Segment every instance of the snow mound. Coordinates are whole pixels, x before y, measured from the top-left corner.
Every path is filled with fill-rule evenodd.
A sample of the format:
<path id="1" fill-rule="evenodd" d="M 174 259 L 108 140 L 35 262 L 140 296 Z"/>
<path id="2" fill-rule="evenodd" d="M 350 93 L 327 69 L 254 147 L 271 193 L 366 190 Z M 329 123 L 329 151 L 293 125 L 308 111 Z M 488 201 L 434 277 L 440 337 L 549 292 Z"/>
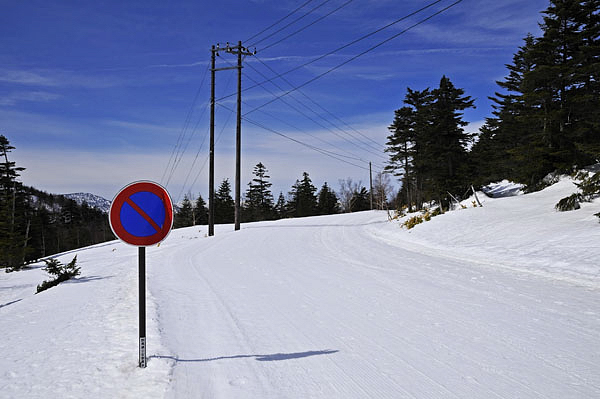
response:
<path id="1" fill-rule="evenodd" d="M 563 176 L 558 182 L 538 192 L 513 196 L 505 195 L 518 193 L 520 189 L 517 185 L 505 182 L 490 186 L 495 197 L 482 199 L 483 207 L 472 207 L 473 197 L 463 202 L 465 207 L 436 217 L 409 230 L 389 229 L 388 241 L 406 248 L 429 253 L 433 252 L 446 256 L 493 267 L 497 267 L 544 276 L 553 279 L 569 281 L 582 285 L 600 288 L 600 250 L 598 243 L 600 224 L 594 214 L 598 211 L 600 200 L 581 204 L 581 209 L 567 212 L 557 212 L 554 207 L 558 201 L 578 190 L 571 178 Z"/>

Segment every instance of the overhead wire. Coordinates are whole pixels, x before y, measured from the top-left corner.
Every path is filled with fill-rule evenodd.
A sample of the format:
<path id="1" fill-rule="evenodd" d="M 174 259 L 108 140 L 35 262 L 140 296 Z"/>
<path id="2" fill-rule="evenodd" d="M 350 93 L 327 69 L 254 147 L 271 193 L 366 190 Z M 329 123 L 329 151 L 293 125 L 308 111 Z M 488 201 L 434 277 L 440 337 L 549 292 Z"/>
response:
<path id="1" fill-rule="evenodd" d="M 308 0 L 297 8 L 292 11 L 272 24 L 265 28 L 261 30 L 261 31 L 243 41 L 247 42 L 260 35 L 275 26 L 303 8 L 314 0 Z"/>
<path id="2" fill-rule="evenodd" d="M 323 120 L 349 136 L 355 139 L 365 145 L 375 150 L 379 153 L 381 144 L 375 141 L 363 133 L 353 128 L 352 129 L 358 134 L 378 146 L 379 147 L 374 147 L 372 144 L 366 143 L 356 137 L 329 120 L 324 117 L 319 113 L 305 104 L 296 99 L 299 102 L 306 108 Z M 332 116 L 349 127 L 350 127 L 347 123 L 343 122 L 340 118 L 336 116 L 319 104 L 312 98 L 300 90 L 297 90 L 299 94 L 300 94 L 315 105 L 328 114 Z M 267 64 L 263 62 L 260 58 L 255 56 L 255 59 L 274 73 L 278 73 Z M 292 87 L 295 86 L 285 78 L 283 76 L 281 79 L 285 82 Z M 276 85 L 280 90 L 285 91 L 281 87 L 275 84 L 273 80 L 269 83 Z M 263 73 L 260 75 L 264 77 Z M 284 100 L 281 97 L 280 100 Z M 247 65 L 251 66 L 250 64 Z"/>
<path id="3" fill-rule="evenodd" d="M 353 130 L 358 134 L 366 139 L 379 146 L 381 144 L 375 141 L 371 138 L 353 127 L 328 110 L 318 103 L 311 97 L 304 93 L 301 89 L 296 90 L 304 97 L 322 110 L 326 113 L 333 117 L 345 125 L 349 128 Z M 263 61 L 262 62 L 261 58 L 255 55 L 254 58 L 267 68 L 273 73 L 278 74 L 273 68 Z M 295 86 L 291 83 L 285 77 L 281 77 L 282 80 L 292 87 Z"/>
<path id="4" fill-rule="evenodd" d="M 200 146 L 197 151 L 193 162 L 189 169 L 181 191 L 178 198 L 178 201 L 185 189 L 191 190 L 195 185 L 207 162 L 209 157 L 207 154 L 202 165 L 198 171 L 195 178 L 191 185 L 187 188 L 187 183 L 192 172 L 196 164 L 197 160 L 205 142 L 209 132 L 210 126 L 206 132 L 203 140 Z M 215 143 L 216 144 L 219 142 L 222 135 L 229 123 L 231 118 L 231 114 L 228 114 L 226 121 L 216 138 Z M 231 84 L 233 77 L 231 74 L 225 86 L 225 90 L 227 90 Z"/>
<path id="5" fill-rule="evenodd" d="M 281 98 L 280 100 L 294 110 L 324 129 L 328 131 L 360 149 L 366 151 L 379 157 L 384 158 L 381 153 L 372 151 L 370 148 L 361 147 L 355 142 L 340 134 L 328 127 L 315 120 L 315 119 L 308 115 L 303 111 Z M 324 118 L 305 104 L 304 104 L 295 98 L 293 99 L 306 108 L 325 121 L 346 134 L 348 132 L 345 132 L 333 123 Z M 333 144 L 326 142 L 328 144 L 352 155 L 352 153 Z M 252 69 L 264 77 L 262 73 L 254 68 L 250 63 L 246 64 Z M 278 96 L 262 85 L 262 88 L 274 96 Z M 273 82 L 270 83 L 274 84 L 278 89 L 283 90 L 280 86 Z M 250 80 L 255 81 L 250 76 L 246 75 Z M 355 138 L 354 136 L 350 135 L 350 137 Z M 378 151 L 380 149 L 374 148 Z M 264 113 L 264 110 L 260 111 Z M 318 140 L 325 141 L 320 139 Z"/>
<path id="6" fill-rule="evenodd" d="M 168 171 L 172 161 L 174 162 L 174 156 L 176 160 L 181 143 L 185 136 L 185 132 L 190 123 L 192 114 L 201 91 L 202 90 L 207 73 L 210 68 L 208 64 L 205 70 L 202 78 L 201 83 L 195 94 L 194 98 L 185 118 L 184 123 L 181 130 L 177 140 L 176 144 L 173 148 L 167 165 L 165 169 L 161 178 L 161 182 L 163 182 L 166 176 L 167 171 Z"/>
<path id="7" fill-rule="evenodd" d="M 334 152 L 326 150 L 316 146 L 306 143 L 302 141 L 289 136 L 266 126 L 265 125 L 250 119 L 242 115 L 242 119 L 249 123 L 294 142 L 313 150 L 322 154 L 359 168 L 369 170 L 368 168 L 343 159 L 343 156 Z M 232 113 L 236 112 L 228 107 L 220 103 L 216 105 L 218 105 L 228 110 Z"/>
<path id="8" fill-rule="evenodd" d="M 324 0 L 323 2 L 310 10 L 281 28 L 280 28 L 259 40 L 249 45 L 248 47 L 254 47 L 265 40 L 271 37 L 297 22 L 316 11 L 318 9 L 322 7 L 326 4 L 333 0 Z"/>
<path id="9" fill-rule="evenodd" d="M 295 91 L 311 83 L 336 70 L 354 60 L 368 53 L 403 34 L 416 27 L 422 24 L 447 10 L 463 1 L 464 0 L 457 0 L 455 2 L 431 15 L 423 19 L 394 35 L 384 40 L 362 52 L 352 57 L 320 74 L 297 86 L 275 98 L 249 111 L 245 115 L 250 114 L 272 103 L 282 97 L 286 96 Z"/>
<path id="10" fill-rule="evenodd" d="M 313 25 L 317 23 L 334 13 L 345 7 L 349 4 L 355 0 L 349 0 L 322 16 L 312 22 L 297 30 L 278 40 L 262 48 L 261 51 L 264 51 L 280 43 L 301 32 Z M 253 47 L 255 46 L 250 46 Z"/>
<path id="11" fill-rule="evenodd" d="M 166 172 L 169 168 L 169 164 L 171 164 L 171 168 L 166 181 L 165 186 L 168 186 L 169 183 L 174 174 L 176 169 L 180 162 L 190 142 L 196 131 L 198 126 L 206 111 L 207 106 L 206 104 L 184 147 L 182 145 L 185 139 L 190 121 L 201 89 L 203 88 L 209 66 L 208 65 L 205 71 L 199 88 L 186 118 L 186 122 L 185 122 L 171 157 L 172 159 L 172 165 L 171 163 L 171 158 L 160 182 L 162 182 L 166 176 Z"/>
<path id="12" fill-rule="evenodd" d="M 270 79 L 273 80 L 305 67 L 326 57 L 334 54 L 359 42 L 384 30 L 413 16 L 422 12 L 438 3 L 442 2 L 444 0 L 436 0 L 408 14 L 376 30 L 362 36 L 325 54 L 323 54 L 309 61 L 297 66 Z M 218 101 L 236 95 L 236 93 L 233 93 L 216 100 Z M 243 91 L 253 89 L 259 85 L 255 85 L 244 89 Z M 266 83 L 269 81 L 264 81 L 262 83 Z"/>

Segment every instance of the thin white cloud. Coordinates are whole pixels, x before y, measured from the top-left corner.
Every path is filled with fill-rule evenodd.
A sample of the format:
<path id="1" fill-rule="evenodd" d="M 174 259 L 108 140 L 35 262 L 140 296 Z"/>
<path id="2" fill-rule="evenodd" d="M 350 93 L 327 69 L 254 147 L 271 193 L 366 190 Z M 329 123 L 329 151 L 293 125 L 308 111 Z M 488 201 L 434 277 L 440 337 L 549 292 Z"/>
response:
<path id="1" fill-rule="evenodd" d="M 34 102 L 46 102 L 55 100 L 63 96 L 57 94 L 48 92 L 40 91 L 32 91 L 28 92 L 22 91 L 24 92 L 13 92 L 8 94 L 4 96 L 0 96 L 0 106 L 11 106 L 23 101 Z"/>

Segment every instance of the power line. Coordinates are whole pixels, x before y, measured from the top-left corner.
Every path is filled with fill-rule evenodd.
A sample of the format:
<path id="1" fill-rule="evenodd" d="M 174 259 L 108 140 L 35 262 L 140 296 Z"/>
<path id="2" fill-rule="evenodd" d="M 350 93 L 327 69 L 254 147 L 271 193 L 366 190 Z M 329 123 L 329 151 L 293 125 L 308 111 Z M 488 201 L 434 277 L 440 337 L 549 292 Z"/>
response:
<path id="1" fill-rule="evenodd" d="M 258 122 L 252 120 L 244 116 L 241 118 L 249 123 L 292 141 L 322 154 L 328 156 L 337 160 L 362 169 L 368 170 L 368 168 L 355 164 L 340 157 L 344 156 L 334 152 L 326 150 L 316 146 L 311 145 L 291 137 L 268 127 Z M 233 113 L 234 111 L 230 108 L 224 105 L 219 103 L 218 105 L 228 110 Z"/>
<path id="2" fill-rule="evenodd" d="M 304 30 L 320 21 L 343 8 L 355 0 L 348 0 L 343 4 L 324 15 L 312 22 L 280 39 L 272 43 L 261 49 L 262 52 L 272 47 Z"/>
<path id="3" fill-rule="evenodd" d="M 200 86 L 197 90 L 191 105 L 189 109 L 181 131 L 178 137 L 176 144 L 173 148 L 167 165 L 163 174 L 161 178 L 161 182 L 163 182 L 170 165 L 172 161 L 175 162 L 173 156 L 178 157 L 174 154 L 178 153 L 178 149 L 185 136 L 185 132 L 188 126 L 191 119 L 195 105 L 199 96 L 208 72 L 209 66 L 207 65 L 202 78 Z"/>
<path id="4" fill-rule="evenodd" d="M 325 129 L 344 140 L 364 151 L 366 151 L 379 157 L 385 158 L 378 152 L 374 152 L 368 148 L 361 147 L 356 143 L 350 140 L 346 137 L 341 135 L 320 123 L 311 117 L 301 110 L 286 101 L 282 98 L 279 98 L 282 102 L 319 126 Z M 333 123 L 323 117 L 315 111 L 309 107 L 298 100 L 299 99 L 293 99 L 326 122 L 331 124 L 335 128 L 336 128 L 356 140 L 356 138 Z M 274 96 L 278 96 L 268 89 L 261 84 L 262 88 L 267 91 Z M 262 76 L 265 77 L 261 72 L 257 70 L 250 64 L 247 65 L 250 67 Z M 271 83 L 281 90 L 283 90 L 281 87 L 272 81 Z M 380 150 L 369 145 L 369 147 L 373 148 L 377 151 Z M 250 80 L 255 81 L 251 77 L 247 76 Z M 326 143 L 335 147 L 333 144 Z M 361 144 L 367 144 L 362 142 L 361 142 Z M 262 109 L 261 112 L 265 112 Z"/>
<path id="5" fill-rule="evenodd" d="M 340 150 L 355 156 L 351 157 L 340 154 L 335 154 L 339 156 L 364 162 L 368 162 L 352 153 L 340 147 L 326 141 L 308 132 L 293 125 L 288 122 L 269 113 L 261 109 L 261 112 L 272 118 L 277 120 L 299 131 Z M 357 144 L 340 135 L 326 126 L 323 125 L 296 107 L 282 99 L 281 99 L 284 103 L 310 120 L 328 131 L 356 146 Z M 370 152 L 370 153 L 385 159 L 385 157 L 378 153 L 370 151 L 364 148 L 358 147 L 361 150 Z M 320 117 L 317 113 L 298 100 L 293 98 L 299 103 Z M 262 73 L 254 68 L 250 63 L 246 64 L 252 69 L 264 77 Z M 263 86 L 263 89 L 271 94 L 271 95 L 276 96 L 272 91 Z M 254 82 L 257 82 L 250 76 L 243 74 L 249 79 Z M 336 126 L 331 122 L 324 119 L 325 121 L 331 123 L 335 128 Z M 278 87 L 274 82 L 270 82 Z M 227 63 L 232 64 L 225 60 Z M 338 127 L 339 130 L 343 130 Z"/>
<path id="6" fill-rule="evenodd" d="M 269 80 L 270 81 L 295 71 L 309 65 L 337 52 L 353 45 L 388 28 L 413 16 L 439 3 L 444 0 L 436 0 L 427 5 L 390 23 L 374 31 L 360 37 L 350 42 L 316 58 L 280 74 Z M 236 94 L 233 93 L 216 100 L 220 101 Z M 253 86 L 250 86 L 243 91 L 249 90 L 258 86 L 257 84 Z M 264 81 L 262 83 L 266 83 L 269 81 Z"/>
<path id="7" fill-rule="evenodd" d="M 306 94 L 301 90 L 297 90 L 300 94 L 322 110 L 356 132 L 358 134 L 366 139 L 379 146 L 381 145 L 363 133 L 357 130 L 345 122 L 318 103 L 312 98 Z M 254 56 L 257 60 L 271 71 L 276 74 L 278 73 L 267 64 L 260 59 L 261 58 Z M 282 80 L 292 87 L 295 86 L 285 78 L 281 77 Z M 305 105 L 309 109 L 313 112 L 318 115 L 323 119 L 327 120 L 319 114 Z M 351 136 L 349 133 L 333 124 L 334 123 L 327 121 L 330 123 Z M 275 83 L 272 81 L 270 82 L 273 84 Z"/>
<path id="8" fill-rule="evenodd" d="M 417 26 L 422 24 L 463 1 L 464 0 L 457 0 L 457 1 L 433 14 L 421 20 L 396 34 L 358 54 L 337 65 L 318 75 L 298 86 L 297 86 L 283 94 L 247 112 L 243 115 L 247 115 L 256 111 L 293 92 L 307 85 L 336 70 L 354 60 L 368 53 L 403 34 Z"/>
<path id="9" fill-rule="evenodd" d="M 247 47 L 254 47 L 258 44 L 271 37 L 304 18 L 331 1 L 332 0 L 326 0 L 296 19 L 279 29 L 256 42 L 255 42 Z"/>
<path id="10" fill-rule="evenodd" d="M 275 26 L 295 13 L 310 3 L 315 0 L 308 0 L 300 6 L 294 10 L 278 20 L 274 23 L 257 33 L 245 40 L 243 42 L 247 42 L 258 36 Z"/>

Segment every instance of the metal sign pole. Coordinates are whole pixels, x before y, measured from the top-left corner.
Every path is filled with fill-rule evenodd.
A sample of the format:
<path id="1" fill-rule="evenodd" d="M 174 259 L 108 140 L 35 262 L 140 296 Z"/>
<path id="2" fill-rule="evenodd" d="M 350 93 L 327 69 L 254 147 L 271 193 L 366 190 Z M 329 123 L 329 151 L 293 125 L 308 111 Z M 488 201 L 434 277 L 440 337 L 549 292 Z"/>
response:
<path id="1" fill-rule="evenodd" d="M 139 314 L 139 368 L 146 368 L 147 363 L 146 350 L 146 320 L 145 287 L 145 247 L 141 246 L 139 248 Z"/>

